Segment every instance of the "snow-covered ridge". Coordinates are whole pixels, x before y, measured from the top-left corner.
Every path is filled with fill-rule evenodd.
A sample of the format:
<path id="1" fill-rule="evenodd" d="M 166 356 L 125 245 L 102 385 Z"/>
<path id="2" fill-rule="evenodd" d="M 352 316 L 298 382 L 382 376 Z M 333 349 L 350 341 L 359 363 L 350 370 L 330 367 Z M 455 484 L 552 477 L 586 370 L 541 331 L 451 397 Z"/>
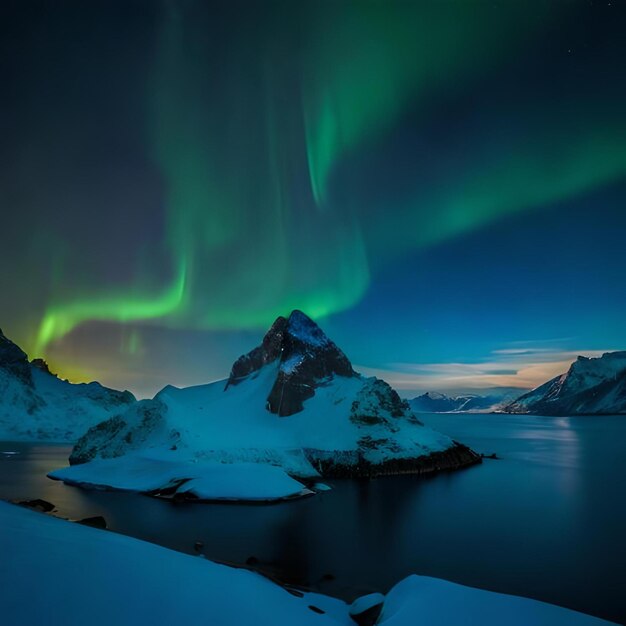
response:
<path id="1" fill-rule="evenodd" d="M 460 412 L 470 412 L 479 413 L 498 412 L 512 400 L 519 395 L 519 391 L 515 393 L 507 388 L 501 392 L 493 392 L 486 395 L 471 394 L 455 396 L 450 396 L 436 392 L 427 392 L 408 401 L 411 407 L 416 413 L 437 413 Z"/>
<path id="2" fill-rule="evenodd" d="M 566 373 L 558 376 L 519 398 L 504 408 L 507 413 L 531 413 L 551 415 L 602 414 L 613 414 L 626 413 L 626 350 L 617 352 L 606 353 L 600 357 L 590 358 L 579 356 Z"/>
<path id="3" fill-rule="evenodd" d="M 424 426 L 392 388 L 380 379 L 363 377 L 354 371 L 348 359 L 314 322 L 297 310 L 287 318 L 279 317 L 258 346 L 235 362 L 228 380 L 183 389 L 167 386 L 151 400 L 138 402 L 123 413 L 90 429 L 76 444 L 70 459 L 74 465 L 100 459 L 111 459 L 120 467 L 154 459 L 168 462 L 178 469 L 171 479 L 192 479 L 201 464 L 222 463 L 268 464 L 278 467 L 292 477 L 314 480 L 320 476 L 370 476 L 392 473 L 422 473 L 444 469 L 452 469 L 479 462 L 479 457 L 469 449 Z M 80 473 L 83 484 L 86 470 L 69 468 L 60 477 L 68 481 Z M 190 463 L 188 475 L 181 474 L 181 464 Z"/>
<path id="4" fill-rule="evenodd" d="M 29 362 L 26 354 L 0 331 L 0 439 L 13 440 L 41 440 L 74 442 L 90 427 L 131 406 L 136 400 L 129 391 L 122 392 L 106 388 L 96 382 L 85 384 L 73 384 L 58 378 L 49 372 L 46 364 L 40 359 Z"/>
<path id="5" fill-rule="evenodd" d="M 316 593 L 290 592 L 260 575 L 170 550 L 125 536 L 69 522 L 0 502 L 0 552 L 7 567 L 0 567 L 0 587 L 3 591 L 2 621 L 8 624 L 44 623 L 50 626 L 116 625 L 133 626 L 139 623 L 235 626 L 356 626 L 352 616 L 382 600 L 379 626 L 448 626 L 455 623 L 470 626 L 526 626 L 537 624 L 544 626 L 610 626 L 609 622 L 542 602 L 475 589 L 428 577 L 410 576 L 399 583 L 385 596 L 360 598 L 350 607 L 342 601 Z"/>

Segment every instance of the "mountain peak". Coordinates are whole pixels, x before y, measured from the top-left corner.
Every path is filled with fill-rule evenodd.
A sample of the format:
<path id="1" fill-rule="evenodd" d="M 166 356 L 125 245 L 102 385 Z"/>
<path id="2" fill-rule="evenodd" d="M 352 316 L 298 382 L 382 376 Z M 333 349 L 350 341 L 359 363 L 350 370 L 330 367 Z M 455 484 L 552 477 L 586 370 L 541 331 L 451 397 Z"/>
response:
<path id="1" fill-rule="evenodd" d="M 330 340 L 318 325 L 313 320 L 300 310 L 295 309 L 290 314 L 288 318 L 286 327 L 287 331 L 293 338 L 298 340 L 305 344 L 316 346 L 321 346 L 329 344 Z"/>
<path id="2" fill-rule="evenodd" d="M 534 413 L 544 415 L 613 414 L 626 412 L 626 351 L 605 353 L 600 357 L 592 357 L 578 356 L 566 373 L 559 375 L 519 398 L 504 408 L 511 413 Z"/>
<path id="3" fill-rule="evenodd" d="M 264 337 L 261 344 L 238 359 L 233 365 L 226 387 L 239 384 L 270 363 L 277 363 L 278 367 L 275 382 L 267 399 L 267 407 L 270 412 L 283 416 L 291 415 L 302 410 L 304 400 L 313 396 L 317 387 L 335 376 L 352 377 L 356 375 L 348 358 L 326 335 L 314 321 L 301 311 L 293 309 L 288 318 L 280 316 L 276 319 Z"/>

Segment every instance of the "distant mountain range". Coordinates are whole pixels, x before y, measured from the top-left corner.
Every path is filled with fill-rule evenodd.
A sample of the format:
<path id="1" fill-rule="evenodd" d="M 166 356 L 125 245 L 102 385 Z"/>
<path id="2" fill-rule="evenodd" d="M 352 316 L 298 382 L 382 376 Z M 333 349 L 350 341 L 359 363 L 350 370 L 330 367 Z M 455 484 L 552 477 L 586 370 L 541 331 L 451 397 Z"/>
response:
<path id="1" fill-rule="evenodd" d="M 610 414 L 619 414 L 626 413 L 626 351 L 606 353 L 601 357 L 593 358 L 579 356 L 566 373 L 557 376 L 533 390 L 520 395 L 511 389 L 502 389 L 483 396 L 479 395 L 469 395 L 450 396 L 435 392 L 428 392 L 408 401 L 411 407 L 416 413 L 474 412 L 487 413 L 491 412 L 556 416 Z"/>
<path id="2" fill-rule="evenodd" d="M 506 388 L 493 391 L 487 395 L 477 395 L 471 394 L 455 396 L 450 396 L 436 392 L 428 392 L 409 400 L 409 404 L 416 413 L 474 412 L 487 413 L 500 411 L 519 395 L 520 391 Z"/>
<path id="3" fill-rule="evenodd" d="M 573 415 L 612 414 L 626 413 L 626 351 L 606 353 L 600 358 L 588 358 L 580 355 L 566 373 L 556 377 L 530 392 L 523 395 L 503 408 L 504 412 L 515 413 L 562 416 Z"/>
<path id="4" fill-rule="evenodd" d="M 38 359 L 29 362 L 26 354 L 0 331 L 0 440 L 29 440 L 74 441 L 90 427 L 126 409 L 137 400 L 129 391 L 122 392 L 106 388 L 96 382 L 85 384 L 72 384 L 51 374 L 44 360 Z"/>

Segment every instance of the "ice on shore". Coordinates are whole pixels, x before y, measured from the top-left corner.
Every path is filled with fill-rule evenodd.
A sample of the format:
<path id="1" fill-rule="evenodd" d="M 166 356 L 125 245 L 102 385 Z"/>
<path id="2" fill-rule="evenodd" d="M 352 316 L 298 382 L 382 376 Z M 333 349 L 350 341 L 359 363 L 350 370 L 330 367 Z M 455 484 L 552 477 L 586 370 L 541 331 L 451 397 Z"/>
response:
<path id="1" fill-rule="evenodd" d="M 228 464 L 211 461 L 184 462 L 138 455 L 128 455 L 113 459 L 98 459 L 86 464 L 75 465 L 51 472 L 48 477 L 71 484 L 128 491 L 147 492 L 168 490 L 203 500 L 271 501 L 308 495 L 312 493 L 303 484 L 287 475 L 281 468 L 270 465 L 257 463 L 240 463 Z"/>
<path id="2" fill-rule="evenodd" d="M 125 536 L 68 522 L 5 503 L 0 502 L 0 588 L 2 592 L 1 619 L 6 624 L 61 626 L 140 626 L 144 624 L 175 624 L 225 626 L 354 626 L 347 603 L 315 593 L 293 594 L 260 575 L 180 553 Z M 469 626 L 609 626 L 609 622 L 537 601 L 475 589 L 428 577 L 410 576 L 395 586 L 385 597 L 379 626 L 448 626 L 453 623 Z"/>

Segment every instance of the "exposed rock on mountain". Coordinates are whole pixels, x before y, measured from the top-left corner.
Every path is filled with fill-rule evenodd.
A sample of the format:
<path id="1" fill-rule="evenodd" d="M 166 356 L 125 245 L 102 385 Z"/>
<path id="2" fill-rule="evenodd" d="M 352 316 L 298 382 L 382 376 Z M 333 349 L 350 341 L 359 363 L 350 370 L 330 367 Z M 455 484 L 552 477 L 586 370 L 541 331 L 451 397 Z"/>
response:
<path id="1" fill-rule="evenodd" d="M 258 463 L 279 466 L 289 475 L 307 479 L 323 476 L 373 476 L 392 473 L 423 473 L 462 467 L 481 461 L 477 454 L 447 437 L 422 425 L 405 401 L 384 381 L 374 378 L 365 378 L 354 371 L 348 359 L 314 322 L 300 311 L 294 311 L 288 318 L 278 317 L 259 346 L 237 360 L 227 381 L 183 389 L 167 386 L 153 400 L 138 402 L 126 412 L 90 429 L 75 446 L 71 459 L 74 464 L 112 458 L 122 465 L 130 457 L 175 462 L 180 473 L 180 462 Z M 71 471 L 64 471 L 63 479 L 71 481 Z"/>
<path id="2" fill-rule="evenodd" d="M 409 401 L 412 410 L 418 413 L 470 412 L 483 413 L 499 411 L 513 399 L 519 395 L 520 391 L 515 392 L 509 389 L 505 389 L 501 391 L 491 393 L 487 395 L 476 395 L 472 394 L 455 396 L 448 396 L 444 394 L 435 392 L 428 392 L 416 397 Z"/>
<path id="3" fill-rule="evenodd" d="M 44 440 L 73 442 L 91 426 L 115 414 L 123 411 L 136 401 L 129 391 L 122 392 L 106 388 L 95 382 L 87 384 L 72 384 L 51 374 L 45 361 L 39 359 L 29 362 L 26 353 L 0 332 L 0 439 L 13 440 Z"/>
<path id="4" fill-rule="evenodd" d="M 302 410 L 304 401 L 314 395 L 316 388 L 331 379 L 334 375 L 348 377 L 357 376 L 346 356 L 326 336 L 316 324 L 300 311 L 294 311 L 287 319 L 281 316 L 274 323 L 264 338 L 261 345 L 239 359 L 234 363 L 226 387 L 237 384 L 266 365 L 280 359 L 280 365 L 276 379 L 267 399 L 267 407 L 270 412 L 282 416 L 289 416 Z"/>
<path id="5" fill-rule="evenodd" d="M 588 358 L 580 355 L 566 373 L 556 377 L 507 405 L 504 410 L 510 413 L 529 413 L 541 415 L 556 415 L 560 416 L 575 415 L 608 414 L 626 413 L 626 351 L 606 353 L 600 358 Z"/>

